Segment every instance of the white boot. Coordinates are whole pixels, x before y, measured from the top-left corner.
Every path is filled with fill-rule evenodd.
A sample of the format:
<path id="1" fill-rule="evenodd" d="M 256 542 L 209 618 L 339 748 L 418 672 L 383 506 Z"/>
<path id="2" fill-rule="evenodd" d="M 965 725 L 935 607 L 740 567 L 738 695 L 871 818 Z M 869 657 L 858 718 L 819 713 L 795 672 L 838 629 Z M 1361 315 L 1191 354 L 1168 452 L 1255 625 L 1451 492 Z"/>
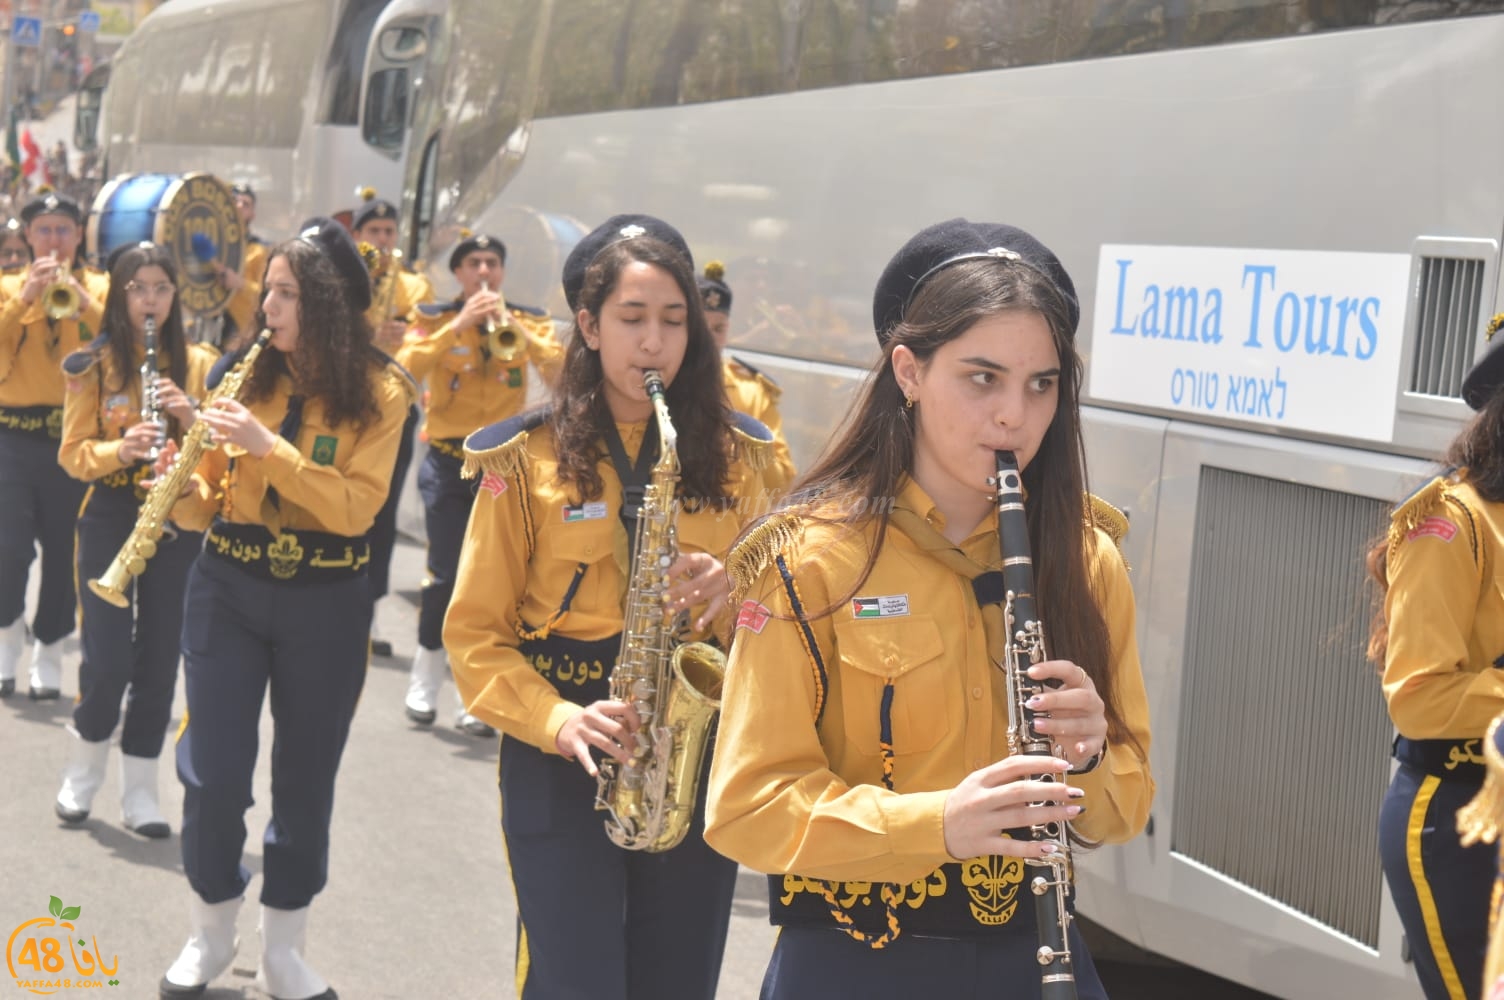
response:
<path id="1" fill-rule="evenodd" d="M 468 735 L 480 738 L 493 738 L 498 735 L 496 730 L 484 721 L 469 713 L 457 690 L 454 697 L 457 706 L 455 717 L 455 727 Z"/>
<path id="2" fill-rule="evenodd" d="M 8 698 L 14 693 L 17 668 L 24 649 L 26 634 L 24 616 L 20 616 L 13 623 L 0 629 L 0 698 Z"/>
<path id="3" fill-rule="evenodd" d="M 168 822 L 160 811 L 158 793 L 158 758 L 147 758 L 121 753 L 122 814 L 125 827 L 147 838 L 160 839 L 170 836 L 171 830 Z"/>
<path id="4" fill-rule="evenodd" d="M 78 823 L 86 820 L 91 810 L 93 798 L 103 783 L 106 773 L 109 739 L 91 743 L 85 739 L 70 725 L 67 729 L 71 742 L 69 759 L 63 770 L 63 781 L 55 802 L 55 811 L 58 817 L 68 823 Z"/>
<path id="5" fill-rule="evenodd" d="M 422 725 L 431 725 L 436 717 L 438 694 L 443 683 L 449 674 L 449 664 L 444 649 L 430 650 L 419 646 L 416 650 L 411 668 L 409 689 L 406 699 L 406 713 L 409 719 Z"/>
<path id="6" fill-rule="evenodd" d="M 62 672 L 62 639 L 46 644 L 37 639 L 34 643 L 30 672 L 30 686 L 29 695 L 32 700 L 53 700 L 59 698 Z"/>
<path id="7" fill-rule="evenodd" d="M 169 998 L 202 995 L 207 984 L 228 970 L 237 950 L 236 920 L 243 899 L 237 898 L 210 905 L 193 892 L 190 903 L 191 935 L 182 950 L 159 984 L 160 996 Z"/>
<path id="8" fill-rule="evenodd" d="M 338 1000 L 324 979 L 308 966 L 303 957 L 309 907 L 292 910 L 278 909 L 263 905 L 261 909 L 261 926 L 262 952 L 256 980 L 257 986 L 277 1000 Z"/>

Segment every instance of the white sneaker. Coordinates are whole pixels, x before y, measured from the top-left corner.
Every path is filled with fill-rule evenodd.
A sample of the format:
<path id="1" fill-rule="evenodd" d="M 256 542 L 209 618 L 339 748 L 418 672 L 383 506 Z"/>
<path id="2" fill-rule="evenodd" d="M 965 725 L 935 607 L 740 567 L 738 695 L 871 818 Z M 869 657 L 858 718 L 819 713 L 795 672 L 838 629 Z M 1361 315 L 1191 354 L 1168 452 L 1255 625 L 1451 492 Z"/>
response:
<path id="1" fill-rule="evenodd" d="M 262 951 L 256 979 L 257 986 L 278 1000 L 335 1000 L 335 995 L 324 979 L 307 964 L 303 956 L 309 907 L 283 910 L 262 905 L 261 910 L 261 931 Z"/>
<path id="2" fill-rule="evenodd" d="M 170 825 L 160 811 L 158 791 L 158 759 L 133 756 L 121 753 L 122 809 L 123 822 L 126 828 L 142 836 L 153 839 L 161 839 L 171 836 Z"/>
<path id="3" fill-rule="evenodd" d="M 9 698 L 14 692 L 18 665 L 24 650 L 26 635 L 24 616 L 20 616 L 9 625 L 0 629 L 0 698 Z"/>
<path id="4" fill-rule="evenodd" d="M 62 639 L 49 643 L 44 643 L 39 640 L 34 641 L 29 678 L 29 697 L 33 700 L 54 700 L 59 698 L 62 672 Z"/>
<path id="5" fill-rule="evenodd" d="M 443 683 L 449 674 L 449 664 L 444 649 L 430 650 L 419 646 L 415 653 L 410 675 L 410 684 L 405 703 L 407 718 L 422 725 L 431 725 L 436 719 L 438 694 Z"/>
<path id="6" fill-rule="evenodd" d="M 80 823 L 89 817 L 93 799 L 104 781 L 110 744 L 108 739 L 96 742 L 85 741 L 70 724 L 67 729 L 71 742 L 69 759 L 63 770 L 63 781 L 55 802 L 55 814 L 66 823 Z"/>
<path id="7" fill-rule="evenodd" d="M 212 904 L 204 902 L 196 893 L 192 893 L 190 904 L 191 935 L 180 953 L 159 984 L 161 997 L 182 997 L 202 995 L 207 984 L 228 970 L 238 947 L 238 939 L 235 934 L 236 920 L 243 900 L 239 898 Z"/>

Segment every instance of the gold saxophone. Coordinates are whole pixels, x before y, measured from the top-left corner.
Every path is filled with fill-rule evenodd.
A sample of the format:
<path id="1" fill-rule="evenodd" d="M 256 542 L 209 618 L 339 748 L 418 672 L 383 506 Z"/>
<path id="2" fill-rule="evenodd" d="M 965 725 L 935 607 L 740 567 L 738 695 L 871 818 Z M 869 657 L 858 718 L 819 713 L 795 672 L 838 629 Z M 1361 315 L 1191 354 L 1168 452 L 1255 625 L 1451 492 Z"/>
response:
<path id="1" fill-rule="evenodd" d="M 166 472 L 157 478 L 142 505 L 135 526 L 110 565 L 99 578 L 87 581 L 91 591 L 102 600 L 122 609 L 130 604 L 125 592 L 131 580 L 143 572 L 148 561 L 156 554 L 158 541 L 168 528 L 168 518 L 208 445 L 210 430 L 206 421 L 196 421 L 184 435 L 181 449 Z M 271 337 L 271 330 L 263 330 L 244 357 L 228 372 L 202 403 L 206 407 L 220 399 L 235 398 L 241 390 L 259 354 Z"/>
<path id="2" fill-rule="evenodd" d="M 681 843 L 691 824 L 710 724 L 719 708 L 726 658 L 720 650 L 701 642 L 677 643 L 683 616 L 669 620 L 664 611 L 664 594 L 669 582 L 664 572 L 676 557 L 676 489 L 680 474 L 675 432 L 664 399 L 664 385 L 658 371 L 644 372 L 644 386 L 653 403 L 660 437 L 660 455 L 651 472 L 637 522 L 635 551 L 626 602 L 620 655 L 610 677 L 611 698 L 632 704 L 641 718 L 633 758 L 625 765 L 608 758 L 600 766 L 596 808 L 607 811 L 606 832 L 611 841 L 624 849 L 663 852 Z"/>

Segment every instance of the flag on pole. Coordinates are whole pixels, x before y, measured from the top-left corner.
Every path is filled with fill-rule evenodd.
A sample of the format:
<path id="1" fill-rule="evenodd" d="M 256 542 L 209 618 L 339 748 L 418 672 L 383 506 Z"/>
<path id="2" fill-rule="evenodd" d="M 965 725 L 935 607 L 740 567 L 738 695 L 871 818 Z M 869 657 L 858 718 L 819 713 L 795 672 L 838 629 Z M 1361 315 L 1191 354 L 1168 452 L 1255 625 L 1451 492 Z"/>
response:
<path id="1" fill-rule="evenodd" d="M 18 113 L 13 107 L 9 116 L 6 140 L 6 153 L 11 165 L 19 172 L 22 160 L 18 131 Z"/>
<path id="2" fill-rule="evenodd" d="M 22 152 L 21 173 L 29 182 L 33 190 L 42 185 L 51 183 L 50 175 L 40 150 L 29 128 L 21 132 L 20 143 Z"/>

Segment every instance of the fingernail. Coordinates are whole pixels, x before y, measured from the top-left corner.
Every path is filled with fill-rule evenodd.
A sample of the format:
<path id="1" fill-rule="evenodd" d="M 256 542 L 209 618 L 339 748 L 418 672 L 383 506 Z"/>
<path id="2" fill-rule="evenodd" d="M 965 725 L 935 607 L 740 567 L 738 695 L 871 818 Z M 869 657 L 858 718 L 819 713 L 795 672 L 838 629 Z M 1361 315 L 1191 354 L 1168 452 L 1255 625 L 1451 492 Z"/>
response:
<path id="1" fill-rule="evenodd" d="M 1070 817 L 1078 816 L 1086 811 L 1086 807 L 1082 806 L 1069 806 L 1067 809 L 1067 815 Z"/>
<path id="2" fill-rule="evenodd" d="M 1037 708 L 1042 702 L 1041 696 L 1036 695 L 1029 698 L 1025 703 L 1028 708 Z"/>
<path id="3" fill-rule="evenodd" d="M 1048 843 L 1042 846 L 1041 851 L 1042 854 L 1050 855 L 1058 852 L 1058 848 L 1056 845 Z"/>
<path id="4" fill-rule="evenodd" d="M 1070 798 L 1081 798 L 1085 796 L 1085 790 L 1077 787 L 1069 787 L 1068 792 Z"/>

